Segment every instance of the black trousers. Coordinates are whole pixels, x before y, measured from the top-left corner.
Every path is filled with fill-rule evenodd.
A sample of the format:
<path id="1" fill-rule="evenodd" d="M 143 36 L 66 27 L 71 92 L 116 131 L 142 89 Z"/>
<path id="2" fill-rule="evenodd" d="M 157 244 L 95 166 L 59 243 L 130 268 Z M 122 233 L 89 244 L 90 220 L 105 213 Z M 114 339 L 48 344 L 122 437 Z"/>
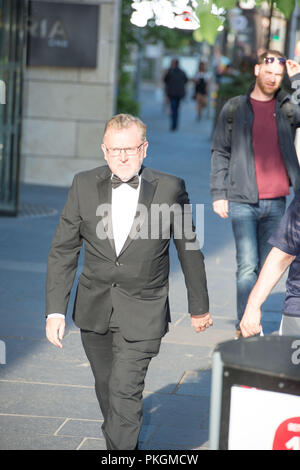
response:
<path id="1" fill-rule="evenodd" d="M 180 104 L 181 98 L 177 97 L 170 97 L 171 117 L 171 130 L 173 130 L 177 129 L 178 125 L 179 108 Z"/>
<path id="2" fill-rule="evenodd" d="M 91 331 L 81 330 L 81 337 L 83 346 L 91 367 L 95 380 L 95 389 L 104 420 L 102 427 L 102 431 L 106 441 L 107 450 L 132 450 L 137 448 L 139 435 L 142 423 L 142 395 L 144 388 L 144 381 L 151 359 L 157 355 L 160 349 L 161 339 L 141 341 L 128 341 L 123 337 L 119 328 L 114 323 L 113 314 L 109 330 L 104 334 L 99 334 Z"/>

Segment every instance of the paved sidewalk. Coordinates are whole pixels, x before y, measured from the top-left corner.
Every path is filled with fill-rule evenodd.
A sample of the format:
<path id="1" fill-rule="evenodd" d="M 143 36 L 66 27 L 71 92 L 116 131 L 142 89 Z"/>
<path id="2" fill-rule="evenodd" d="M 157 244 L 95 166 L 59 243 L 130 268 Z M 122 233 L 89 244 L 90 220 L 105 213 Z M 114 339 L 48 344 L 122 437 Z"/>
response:
<path id="1" fill-rule="evenodd" d="M 0 449 L 67 449 L 92 450 L 106 449 L 100 427 L 102 419 L 95 396 L 92 375 L 81 345 L 78 329 L 74 325 L 69 313 L 63 350 L 58 350 L 45 340 L 44 300 L 46 263 L 50 245 L 68 189 L 49 186 L 21 185 L 22 212 L 17 218 L 0 218 L 0 347 L 6 348 L 6 363 L 0 365 Z M 233 338 L 235 311 L 235 250 L 229 221 L 220 219 L 212 213 L 209 190 L 210 148 L 212 119 L 205 114 L 201 122 L 196 122 L 195 103 L 187 98 L 180 111 L 180 130 L 170 133 L 168 118 L 158 97 L 151 87 L 144 87 L 142 117 L 148 125 L 149 152 L 145 164 L 180 176 L 185 179 L 192 204 L 204 204 L 204 244 L 211 308 L 215 326 L 197 335 L 190 327 L 184 282 L 174 248 L 172 246 L 170 289 L 172 320 L 170 331 L 163 340 L 160 355 L 152 361 L 146 381 L 144 397 L 144 422 L 141 435 L 141 448 L 146 450 L 197 449 L 209 449 L 208 436 L 212 352 L 216 344 Z M 279 326 L 281 304 L 284 287 L 283 280 L 266 303 L 265 333 L 275 333 Z"/>

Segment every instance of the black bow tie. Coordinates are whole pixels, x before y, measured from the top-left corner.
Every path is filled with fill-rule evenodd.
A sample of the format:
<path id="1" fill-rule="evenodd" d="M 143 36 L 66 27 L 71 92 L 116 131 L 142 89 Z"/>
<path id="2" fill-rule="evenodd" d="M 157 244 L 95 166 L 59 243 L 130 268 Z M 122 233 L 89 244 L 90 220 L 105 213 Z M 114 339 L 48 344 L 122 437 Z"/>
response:
<path id="1" fill-rule="evenodd" d="M 131 178 L 130 180 L 126 181 L 122 181 L 118 176 L 114 175 L 113 175 L 111 180 L 112 184 L 112 188 L 114 189 L 118 187 L 122 184 L 125 183 L 131 186 L 132 188 L 137 189 L 139 185 L 139 178 L 137 175 Z"/>

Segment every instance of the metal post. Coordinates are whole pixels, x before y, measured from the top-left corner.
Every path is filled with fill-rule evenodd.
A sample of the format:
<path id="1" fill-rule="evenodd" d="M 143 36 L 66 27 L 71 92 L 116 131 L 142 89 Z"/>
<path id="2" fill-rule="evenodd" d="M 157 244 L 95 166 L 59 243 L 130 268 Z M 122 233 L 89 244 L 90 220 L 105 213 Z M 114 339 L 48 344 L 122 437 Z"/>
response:
<path id="1" fill-rule="evenodd" d="M 219 450 L 220 428 L 221 413 L 222 403 L 222 392 L 223 370 L 223 364 L 220 352 L 214 352 L 212 360 L 212 374 L 211 391 L 210 410 L 209 433 L 209 442 L 210 450 Z"/>
<path id="2" fill-rule="evenodd" d="M 270 11 L 269 22 L 269 26 L 267 42 L 267 49 L 270 49 L 271 37 L 271 35 L 272 19 L 274 8 L 274 0 L 271 1 Z"/>
<path id="3" fill-rule="evenodd" d="M 295 6 L 294 11 L 293 11 L 290 24 L 288 50 L 288 57 L 292 59 L 294 59 L 294 54 L 296 42 L 296 34 L 297 30 L 298 14 L 299 10 L 297 2 L 296 1 Z"/>

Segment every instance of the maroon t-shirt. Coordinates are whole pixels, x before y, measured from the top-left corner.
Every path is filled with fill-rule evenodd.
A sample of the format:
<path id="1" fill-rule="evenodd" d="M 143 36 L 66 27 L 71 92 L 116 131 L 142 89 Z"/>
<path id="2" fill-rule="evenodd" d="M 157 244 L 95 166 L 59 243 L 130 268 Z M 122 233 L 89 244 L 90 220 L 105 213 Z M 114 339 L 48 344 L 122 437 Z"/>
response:
<path id="1" fill-rule="evenodd" d="M 289 179 L 283 161 L 279 144 L 278 136 L 275 113 L 275 108 L 276 98 L 268 101 L 259 101 L 251 98 L 251 103 L 254 111 L 253 132 L 253 144 L 258 194 L 258 199 L 268 199 L 289 195 Z"/>

